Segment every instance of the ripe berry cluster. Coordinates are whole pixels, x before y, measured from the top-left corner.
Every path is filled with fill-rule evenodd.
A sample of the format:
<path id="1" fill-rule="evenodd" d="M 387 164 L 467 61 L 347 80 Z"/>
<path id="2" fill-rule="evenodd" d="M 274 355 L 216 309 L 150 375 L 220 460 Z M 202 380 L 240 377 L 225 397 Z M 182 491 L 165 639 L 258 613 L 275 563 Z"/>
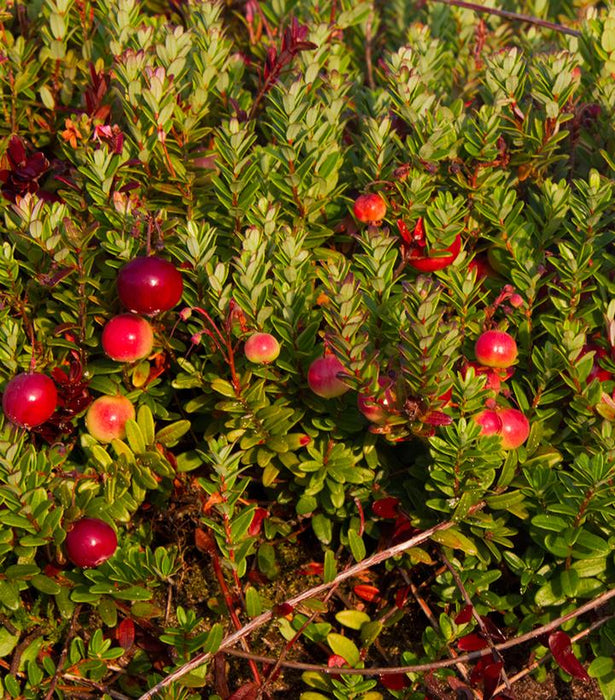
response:
<path id="1" fill-rule="evenodd" d="M 119 299 L 129 312 L 118 315 L 109 320 L 103 330 L 101 341 L 104 352 L 110 359 L 120 362 L 136 362 L 151 354 L 154 342 L 154 330 L 144 315 L 150 316 L 170 309 L 178 303 L 183 291 L 183 281 L 180 273 L 171 262 L 154 256 L 136 258 L 122 267 L 118 273 L 117 286 Z M 47 375 L 34 371 L 19 374 L 9 381 L 3 393 L 2 404 L 4 414 L 9 421 L 20 428 L 29 429 L 42 425 L 52 417 L 58 405 L 58 393 L 54 381 Z M 66 554 L 72 563 L 81 567 L 95 567 L 106 561 L 116 551 L 117 539 L 114 529 L 101 519 L 84 517 L 72 524 L 65 541 Z M 135 418 L 135 408 L 126 396 L 100 396 L 90 404 L 86 413 L 85 424 L 88 431 L 95 439 L 105 443 L 125 437 L 126 421 Z"/>

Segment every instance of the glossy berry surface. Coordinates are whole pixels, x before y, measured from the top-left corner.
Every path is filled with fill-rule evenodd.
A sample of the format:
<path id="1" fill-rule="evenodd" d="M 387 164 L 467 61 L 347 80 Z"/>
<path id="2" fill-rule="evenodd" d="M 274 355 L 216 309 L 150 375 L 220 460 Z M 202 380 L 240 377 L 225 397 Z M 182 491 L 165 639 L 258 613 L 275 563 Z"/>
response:
<path id="1" fill-rule="evenodd" d="M 517 358 L 518 351 L 515 339 L 507 333 L 502 331 L 492 330 L 483 333 L 478 339 L 475 346 L 475 353 L 477 361 L 484 366 L 498 368 L 507 368 L 513 365 Z"/>
<path id="2" fill-rule="evenodd" d="M 490 409 L 486 409 L 474 417 L 475 422 L 481 426 L 481 435 L 488 436 L 498 434 L 502 431 L 502 421 L 496 411 Z"/>
<path id="3" fill-rule="evenodd" d="M 150 323 L 143 317 L 130 313 L 116 316 L 109 320 L 103 330 L 101 342 L 105 354 L 112 359 L 119 362 L 133 362 L 147 357 L 152 351 L 154 336 Z"/>
<path id="4" fill-rule="evenodd" d="M 368 193 L 359 196 L 355 201 L 353 209 L 355 217 L 361 222 L 369 224 L 379 222 L 385 217 L 387 209 L 386 203 L 380 195 L 375 193 Z"/>
<path id="5" fill-rule="evenodd" d="M 85 422 L 88 432 L 100 442 L 107 443 L 115 439 L 123 439 L 126 434 L 125 426 L 128 419 L 135 419 L 135 408 L 127 397 L 118 395 L 119 396 L 101 396 L 90 405 L 86 414 Z"/>
<path id="6" fill-rule="evenodd" d="M 323 398 L 334 398 L 340 396 L 350 389 L 337 375 L 344 372 L 344 367 L 338 358 L 333 355 L 328 355 L 317 359 L 312 362 L 309 368 L 307 378 L 309 387 L 314 393 Z"/>
<path id="7" fill-rule="evenodd" d="M 425 249 L 417 246 L 411 250 L 408 260 L 409 265 L 421 272 L 431 272 L 443 269 L 452 264 L 459 254 L 461 247 L 461 239 L 458 235 L 451 245 L 445 249 L 438 251 L 430 251 L 430 254 L 426 254 Z"/>
<path id="8" fill-rule="evenodd" d="M 357 397 L 357 404 L 359 411 L 363 414 L 366 419 L 375 424 L 382 425 L 386 423 L 394 410 L 395 394 L 391 387 L 392 383 L 391 380 L 385 377 L 380 377 L 378 381 L 379 385 L 384 391 L 384 395 L 377 398 L 375 396 L 364 393 L 359 393 Z"/>
<path id="9" fill-rule="evenodd" d="M 99 566 L 113 555 L 117 547 L 117 535 L 111 526 L 101 519 L 85 517 L 76 522 L 66 536 L 65 545 L 66 553 L 69 559 L 74 565 L 84 568 Z"/>
<path id="10" fill-rule="evenodd" d="M 244 347 L 244 352 L 247 359 L 251 362 L 261 364 L 266 364 L 274 361 L 279 355 L 280 351 L 280 347 L 279 343 L 275 337 L 268 333 L 262 333 L 258 332 L 251 335 L 246 341 Z"/>
<path id="11" fill-rule="evenodd" d="M 510 408 L 497 410 L 497 414 L 503 424 L 500 433 L 502 441 L 502 447 L 506 450 L 515 449 L 521 446 L 528 438 L 530 431 L 530 425 L 528 420 L 522 412 L 516 409 Z"/>
<path id="12" fill-rule="evenodd" d="M 15 425 L 29 429 L 45 423 L 53 414 L 57 405 L 57 389 L 52 379 L 46 375 L 39 373 L 21 373 L 10 380 L 5 388 L 2 399 L 3 412 L 8 420 Z"/>
<path id="13" fill-rule="evenodd" d="M 118 295 L 123 305 L 131 311 L 148 315 L 154 314 L 173 308 L 181 298 L 183 290 L 183 281 L 180 273 L 170 261 L 154 256 L 137 257 L 122 267 L 118 273 L 117 282 Z"/>

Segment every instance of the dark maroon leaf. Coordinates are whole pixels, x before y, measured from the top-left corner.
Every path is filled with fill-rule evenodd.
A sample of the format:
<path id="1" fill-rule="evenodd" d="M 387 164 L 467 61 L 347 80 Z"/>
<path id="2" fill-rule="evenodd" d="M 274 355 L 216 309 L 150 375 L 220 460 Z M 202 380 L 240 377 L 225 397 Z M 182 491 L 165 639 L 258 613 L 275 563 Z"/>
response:
<path id="1" fill-rule="evenodd" d="M 398 691 L 402 690 L 409 685 L 409 680 L 405 674 L 399 673 L 393 674 L 384 674 L 380 675 L 379 679 L 382 685 L 389 690 Z"/>
<path id="2" fill-rule="evenodd" d="M 483 700 L 489 700 L 492 696 L 499 682 L 500 677 L 503 665 L 501 661 L 494 661 L 492 656 L 481 658 L 476 664 L 470 676 L 470 682 L 474 685 L 482 684 L 483 690 Z"/>
<path id="3" fill-rule="evenodd" d="M 115 631 L 119 646 L 126 650 L 131 648 L 135 639 L 135 628 L 133 620 L 130 618 L 124 618 L 118 625 Z"/>
<path id="4" fill-rule="evenodd" d="M 378 516 L 384 518 L 395 518 L 399 515 L 398 511 L 399 503 L 399 499 L 394 497 L 386 497 L 373 502 L 372 509 L 373 513 Z"/>
<path id="5" fill-rule="evenodd" d="M 486 648 L 488 645 L 487 641 L 481 636 L 475 633 L 471 633 L 466 635 L 458 640 L 458 649 L 464 651 L 474 651 Z"/>
<path id="6" fill-rule="evenodd" d="M 460 611 L 454 619 L 454 622 L 459 625 L 467 623 L 472 619 L 473 611 L 473 606 L 470 604 L 468 604 Z"/>
<path id="7" fill-rule="evenodd" d="M 453 421 L 452 417 L 440 411 L 430 411 L 424 418 L 424 422 L 430 425 L 435 426 L 444 426 L 451 425 Z"/>
<path id="8" fill-rule="evenodd" d="M 500 643 L 506 641 L 506 637 L 501 631 L 489 618 L 482 616 L 481 619 L 485 627 L 487 632 L 491 638 L 495 643 Z"/>
<path id="9" fill-rule="evenodd" d="M 564 631 L 558 630 L 549 635 L 548 646 L 556 662 L 565 672 L 578 679 L 588 681 L 589 677 L 585 669 L 576 657 L 573 652 L 570 638 Z"/>
<path id="10" fill-rule="evenodd" d="M 275 605 L 273 610 L 275 615 L 279 617 L 285 617 L 293 613 L 294 607 L 287 603 L 283 603 L 278 605 Z"/>
<path id="11" fill-rule="evenodd" d="M 233 693 L 227 700 L 255 700 L 257 697 L 259 688 L 257 684 L 253 682 L 251 682 L 242 686 Z"/>

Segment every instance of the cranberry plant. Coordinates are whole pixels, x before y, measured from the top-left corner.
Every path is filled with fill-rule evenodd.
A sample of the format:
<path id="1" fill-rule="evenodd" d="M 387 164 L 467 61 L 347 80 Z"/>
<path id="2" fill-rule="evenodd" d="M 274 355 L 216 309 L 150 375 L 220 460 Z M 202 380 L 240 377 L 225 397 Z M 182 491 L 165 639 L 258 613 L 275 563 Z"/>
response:
<path id="1" fill-rule="evenodd" d="M 615 260 L 613 249 L 615 8 L 559 0 L 545 7 L 523 2 L 524 16 L 503 16 L 440 3 L 372 2 L 158 0 L 17 0 L 0 11 L 0 190 L 0 390 L 0 690 L 8 697 L 198 698 L 379 698 L 514 697 L 514 683 L 530 673 L 589 683 L 607 699 L 615 694 L 613 591 L 615 576 Z"/>

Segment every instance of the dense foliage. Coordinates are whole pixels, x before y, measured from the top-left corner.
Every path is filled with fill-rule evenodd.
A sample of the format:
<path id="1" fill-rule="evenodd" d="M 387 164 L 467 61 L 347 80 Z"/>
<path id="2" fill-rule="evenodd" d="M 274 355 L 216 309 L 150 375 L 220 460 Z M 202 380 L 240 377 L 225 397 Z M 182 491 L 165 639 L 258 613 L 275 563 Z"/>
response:
<path id="1" fill-rule="evenodd" d="M 206 0 L 7 0 L 0 10 L 1 115 L 0 389 L 16 375 L 34 371 L 54 378 L 59 403 L 51 418 L 28 430 L 2 418 L 0 433 L 0 687 L 6 698 L 138 697 L 199 654 L 223 651 L 159 691 L 158 698 L 230 697 L 377 698 L 447 698 L 463 687 L 476 697 L 512 697 L 506 678 L 538 658 L 535 672 L 596 679 L 606 699 L 615 696 L 615 625 L 601 601 L 615 582 L 615 256 L 612 243 L 615 214 L 615 10 L 574 0 L 504 3 L 563 26 L 537 26 L 434 2 L 273 0 L 219 3 Z M 117 274 L 133 258 L 153 255 L 174 263 L 184 281 L 180 303 L 146 317 L 153 330 L 128 363 L 111 359 L 100 341 L 106 322 L 127 310 L 118 297 Z M 232 657 L 222 640 L 267 610 L 270 618 L 242 642 L 246 655 L 359 668 L 428 664 L 479 649 L 480 660 L 394 675 L 299 672 Z M 84 517 L 108 522 L 118 535 L 99 566 L 80 568 L 67 555 L 65 538 Z M 121 438 L 107 437 L 84 419 L 94 399 L 119 394 L 135 407 Z M 477 362 L 474 345 L 485 330 L 504 330 L 517 341 L 518 358 L 493 369 Z M 486 410 L 501 418 L 510 408 L 529 419 L 530 436 L 513 448 L 474 419 Z M 338 358 L 343 386 L 331 399 L 313 392 L 307 370 L 322 355 Z M 594 616 L 571 616 L 512 657 L 493 649 L 593 602 Z M 256 332 L 269 333 L 280 343 L 268 363 L 243 347 Z M 381 222 L 352 209 L 358 195 L 378 192 L 386 206 Z M 430 537 L 372 567 L 367 557 L 428 530 Z M 292 606 L 283 602 L 324 581 L 329 590 Z M 357 575 L 336 578 L 355 563 Z"/>

